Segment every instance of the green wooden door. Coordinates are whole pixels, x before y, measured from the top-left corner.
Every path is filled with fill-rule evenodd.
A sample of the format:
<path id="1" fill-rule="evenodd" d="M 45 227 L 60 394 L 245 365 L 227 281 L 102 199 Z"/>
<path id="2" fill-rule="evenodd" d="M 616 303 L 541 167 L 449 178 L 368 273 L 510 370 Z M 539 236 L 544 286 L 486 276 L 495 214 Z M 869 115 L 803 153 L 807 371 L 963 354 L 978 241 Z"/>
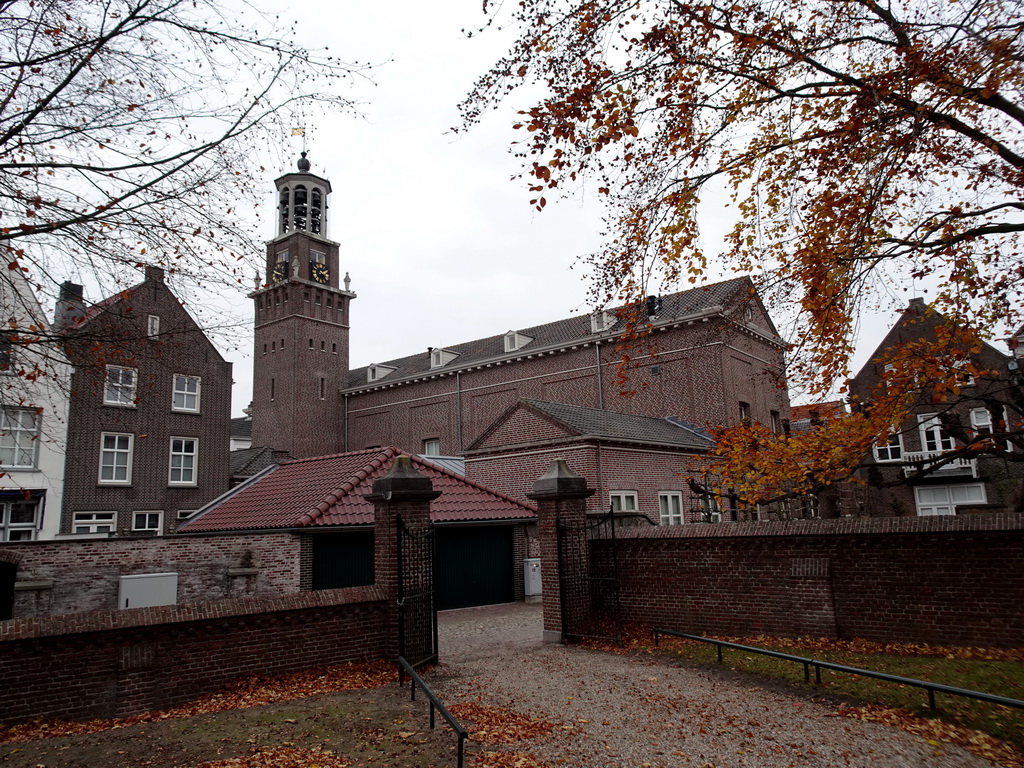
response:
<path id="1" fill-rule="evenodd" d="M 512 602 L 514 598 L 513 561 L 513 526 L 467 526 L 463 527 L 441 527 L 437 529 L 436 568 L 437 605 L 439 610 Z"/>
<path id="2" fill-rule="evenodd" d="M 312 589 L 317 590 L 367 585 L 374 584 L 374 531 L 362 530 L 338 533 L 313 535 L 313 558 Z"/>

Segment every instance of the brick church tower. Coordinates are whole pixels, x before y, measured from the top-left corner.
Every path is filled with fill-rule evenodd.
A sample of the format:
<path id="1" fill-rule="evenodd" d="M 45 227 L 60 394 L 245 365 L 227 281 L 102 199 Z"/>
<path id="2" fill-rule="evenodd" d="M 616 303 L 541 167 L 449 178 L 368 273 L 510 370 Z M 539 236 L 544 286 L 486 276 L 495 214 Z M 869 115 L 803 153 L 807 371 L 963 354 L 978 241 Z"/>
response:
<path id="1" fill-rule="evenodd" d="M 252 412 L 252 445 L 289 451 L 296 458 L 336 453 L 343 451 L 343 429 L 338 391 L 348 384 L 349 303 L 356 295 L 349 290 L 347 273 L 342 288 L 339 283 L 339 244 L 327 239 L 329 181 L 310 173 L 311 165 L 303 151 L 296 173 L 288 173 L 275 180 L 278 196 L 277 234 L 267 245 L 265 283 L 250 295 L 255 305 L 254 386 Z"/>

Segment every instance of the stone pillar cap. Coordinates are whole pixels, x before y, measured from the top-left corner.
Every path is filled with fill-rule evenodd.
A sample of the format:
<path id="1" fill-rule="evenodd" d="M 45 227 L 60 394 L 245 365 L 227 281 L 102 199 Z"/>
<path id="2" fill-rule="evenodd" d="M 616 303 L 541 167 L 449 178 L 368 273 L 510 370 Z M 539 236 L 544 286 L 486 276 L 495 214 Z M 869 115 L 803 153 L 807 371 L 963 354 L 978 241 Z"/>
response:
<path id="1" fill-rule="evenodd" d="M 587 486 L 586 478 L 572 472 L 564 459 L 556 459 L 542 476 L 535 481 L 532 493 L 526 494 L 528 498 L 537 500 L 547 498 L 587 498 L 596 492 Z"/>
<path id="2" fill-rule="evenodd" d="M 375 501 L 430 499 L 436 498 L 442 494 L 433 490 L 432 482 L 430 478 L 420 473 L 413 465 L 409 455 L 399 455 L 394 460 L 388 472 L 373 483 L 371 494 L 365 496 L 366 500 Z"/>

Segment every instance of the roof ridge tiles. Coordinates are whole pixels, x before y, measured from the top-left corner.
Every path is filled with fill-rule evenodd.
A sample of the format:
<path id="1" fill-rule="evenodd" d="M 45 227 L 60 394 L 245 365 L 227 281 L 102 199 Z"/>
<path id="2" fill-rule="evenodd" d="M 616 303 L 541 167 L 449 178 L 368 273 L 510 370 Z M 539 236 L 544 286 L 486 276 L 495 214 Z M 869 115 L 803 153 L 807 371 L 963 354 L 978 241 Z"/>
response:
<path id="1" fill-rule="evenodd" d="M 428 462 L 415 455 L 410 455 L 410 459 L 415 463 L 441 473 L 489 494 L 497 497 L 503 500 L 525 508 L 536 513 L 536 507 L 518 500 L 499 491 L 483 485 L 462 475 L 459 475 L 439 465 Z"/>
<path id="2" fill-rule="evenodd" d="M 301 528 L 309 525 L 335 505 L 349 492 L 357 488 L 359 484 L 396 455 L 402 453 L 396 448 L 389 446 L 382 449 L 367 449 L 363 451 L 335 454 L 322 457 L 312 457 L 321 459 L 332 458 L 355 453 L 378 453 L 378 457 L 372 460 L 358 470 L 337 488 L 333 489 L 315 506 L 298 517 L 295 524 Z M 294 463 L 309 460 L 303 459 Z"/>

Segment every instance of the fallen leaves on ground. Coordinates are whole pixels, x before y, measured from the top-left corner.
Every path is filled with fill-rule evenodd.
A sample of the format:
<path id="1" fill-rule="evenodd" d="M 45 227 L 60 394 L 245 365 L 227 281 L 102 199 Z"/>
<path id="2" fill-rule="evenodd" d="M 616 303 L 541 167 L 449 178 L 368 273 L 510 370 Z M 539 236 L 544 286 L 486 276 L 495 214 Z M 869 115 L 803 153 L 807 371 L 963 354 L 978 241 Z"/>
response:
<path id="1" fill-rule="evenodd" d="M 55 720 L 39 720 L 12 726 L 0 726 L 0 743 L 21 742 L 72 735 L 93 733 L 110 729 L 127 727 L 140 723 L 187 717 L 215 712 L 255 707 L 281 701 L 298 699 L 319 694 L 348 690 L 380 687 L 394 681 L 396 676 L 394 664 L 381 660 L 321 667 L 305 670 L 279 677 L 251 675 L 233 681 L 220 690 L 178 707 L 152 711 L 124 718 L 75 722 Z"/>
<path id="2" fill-rule="evenodd" d="M 467 721 L 474 726 L 470 731 L 470 739 L 481 743 L 496 744 L 506 744 L 539 738 L 552 732 L 557 727 L 553 723 L 538 719 L 501 707 L 486 705 L 479 702 L 462 702 L 449 707 L 450 712 L 461 720 Z"/>
<path id="3" fill-rule="evenodd" d="M 530 753 L 490 752 L 482 752 L 474 756 L 472 765 L 476 768 L 549 768 L 548 764 L 541 761 Z"/>
<path id="4" fill-rule="evenodd" d="M 973 753 L 1006 768 L 1024 768 L 1024 753 L 1015 746 L 980 731 L 951 724 L 943 720 L 920 717 L 905 709 L 888 708 L 870 704 L 865 706 L 840 706 L 838 715 L 879 723 L 898 728 L 921 737 L 933 746 L 939 746 L 941 742 L 956 744 Z"/>
<path id="5" fill-rule="evenodd" d="M 196 768 L 346 768 L 352 763 L 329 752 L 317 749 L 309 749 L 286 747 L 262 747 L 252 749 L 248 755 L 244 757 L 220 760 L 201 764 Z"/>
<path id="6" fill-rule="evenodd" d="M 792 638 L 760 635 L 743 637 L 715 635 L 706 635 L 712 639 L 758 647 L 769 646 L 774 649 L 783 648 L 808 651 L 835 651 L 868 655 L 885 655 L 911 657 L 938 657 L 957 660 L 975 660 L 1017 662 L 1024 662 L 1024 647 L 1004 649 L 947 646 L 907 643 L 887 643 L 858 639 L 838 639 L 807 637 Z M 654 649 L 653 633 L 650 628 L 638 625 L 625 625 L 622 630 L 622 640 L 621 645 L 613 639 L 587 640 L 580 643 L 581 647 L 618 653 L 634 651 L 649 651 Z M 674 644 L 694 644 L 698 642 L 666 635 L 662 635 L 660 645 L 670 647 Z"/>

